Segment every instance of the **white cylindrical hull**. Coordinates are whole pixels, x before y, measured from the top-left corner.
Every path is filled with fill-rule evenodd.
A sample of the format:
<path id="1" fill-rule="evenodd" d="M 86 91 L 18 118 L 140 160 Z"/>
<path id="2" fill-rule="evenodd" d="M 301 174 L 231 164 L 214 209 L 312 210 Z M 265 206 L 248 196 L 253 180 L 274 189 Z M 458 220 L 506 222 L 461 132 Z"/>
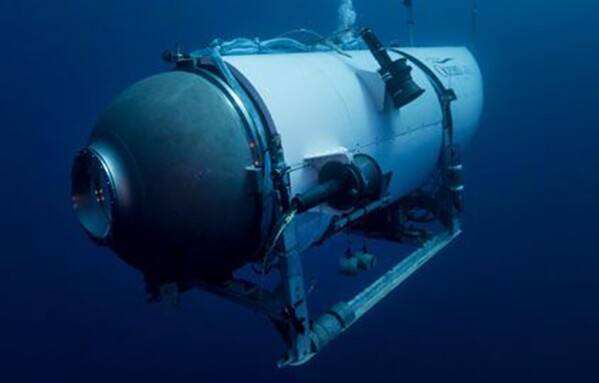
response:
<path id="1" fill-rule="evenodd" d="M 384 85 L 377 72 L 379 67 L 369 51 L 350 51 L 351 58 L 332 52 L 231 56 L 224 57 L 239 80 L 257 102 L 271 129 L 280 134 L 286 163 L 290 168 L 291 194 L 301 193 L 315 184 L 318 171 L 319 158 L 348 157 L 358 153 L 368 154 L 376 160 L 384 173 L 392 172 L 387 198 L 393 202 L 418 188 L 435 167 L 441 151 L 442 135 L 442 113 L 440 103 L 432 85 L 423 71 L 411 63 L 413 80 L 426 91 L 420 98 L 399 110 L 394 109 L 389 98 L 385 96 Z M 466 48 L 415 48 L 403 50 L 427 65 L 447 88 L 453 89 L 458 99 L 451 104 L 454 123 L 454 143 L 464 146 L 469 142 L 477 126 L 482 107 L 483 97 L 481 74 L 473 57 Z M 318 238 L 335 214 L 343 213 L 329 209 L 317 208 L 302 218 L 300 238 Z M 399 54 L 390 52 L 393 59 L 400 58 Z"/>

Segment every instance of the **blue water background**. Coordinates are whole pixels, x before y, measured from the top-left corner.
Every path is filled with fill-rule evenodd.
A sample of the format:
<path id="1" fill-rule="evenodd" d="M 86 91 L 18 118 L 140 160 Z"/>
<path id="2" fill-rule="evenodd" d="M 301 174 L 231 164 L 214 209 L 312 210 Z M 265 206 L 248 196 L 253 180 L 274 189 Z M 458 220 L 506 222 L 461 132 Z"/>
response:
<path id="1" fill-rule="evenodd" d="M 599 382 L 599 255 L 597 214 L 599 210 L 599 124 L 597 100 L 599 65 L 599 4 L 595 1 L 481 0 L 477 54 L 485 78 L 486 101 L 480 129 L 466 154 L 467 207 L 462 238 L 309 364 L 297 369 L 277 370 L 274 365 L 283 346 L 265 318 L 201 292 L 186 294 L 180 311 L 167 315 L 159 305 L 145 305 L 141 276 L 106 250 L 94 246 L 85 236 L 70 211 L 69 178 L 71 158 L 84 143 L 96 117 L 112 98 L 134 81 L 169 68 L 160 59 L 161 51 L 178 40 L 188 49 L 200 48 L 216 37 L 271 37 L 290 29 L 305 27 L 327 33 L 336 27 L 336 0 L 179 1 L 180 15 L 175 17 L 169 1 L 1 1 L 0 5 L 0 90 L 0 153 L 2 216 L 0 223 L 0 382 L 294 382 Z M 416 41 L 424 45 L 461 45 L 470 43 L 469 0 L 429 0 L 416 2 Z M 406 41 L 404 17 L 399 0 L 354 0 L 359 24 L 372 26 L 384 39 Z M 331 287 L 321 280 L 314 294 Z M 342 241 L 327 250 L 344 251 Z"/>

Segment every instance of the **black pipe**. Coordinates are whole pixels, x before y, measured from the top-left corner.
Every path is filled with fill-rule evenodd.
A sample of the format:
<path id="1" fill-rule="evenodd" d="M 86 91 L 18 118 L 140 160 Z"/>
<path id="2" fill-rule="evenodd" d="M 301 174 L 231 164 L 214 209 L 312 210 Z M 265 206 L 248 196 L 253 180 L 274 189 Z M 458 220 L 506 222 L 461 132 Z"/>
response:
<path id="1" fill-rule="evenodd" d="M 385 48 L 376 35 L 369 28 L 362 28 L 359 33 L 377 62 L 380 66 L 379 73 L 385 83 L 387 92 L 391 98 L 395 109 L 399 109 L 415 100 L 424 93 L 424 89 L 420 88 L 413 80 L 411 74 L 412 68 L 407 64 L 407 60 L 403 58 L 393 61 Z"/>
<path id="2" fill-rule="evenodd" d="M 332 179 L 316 185 L 305 192 L 296 196 L 293 201 L 294 206 L 300 214 L 301 213 L 328 201 L 332 197 L 342 192 L 346 189 L 346 183 L 341 177 L 336 179 Z"/>
<path id="3" fill-rule="evenodd" d="M 375 59 L 383 69 L 391 66 L 393 62 L 386 49 L 375 34 L 374 35 L 373 31 L 367 28 L 363 28 L 360 32 L 361 37 L 368 47 L 368 48 L 373 55 Z"/>

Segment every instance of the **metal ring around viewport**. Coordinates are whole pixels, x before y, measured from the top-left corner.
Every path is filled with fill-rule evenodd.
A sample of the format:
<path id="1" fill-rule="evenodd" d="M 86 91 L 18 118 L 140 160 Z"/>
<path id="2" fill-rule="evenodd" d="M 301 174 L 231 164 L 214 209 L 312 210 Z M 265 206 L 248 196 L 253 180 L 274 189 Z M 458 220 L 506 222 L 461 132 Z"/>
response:
<path id="1" fill-rule="evenodd" d="M 76 156 L 72 169 L 72 198 L 73 206 L 79 221 L 89 235 L 95 240 L 101 242 L 106 241 L 112 232 L 115 198 L 115 191 L 113 178 L 108 168 L 99 155 L 90 149 L 84 149 Z"/>

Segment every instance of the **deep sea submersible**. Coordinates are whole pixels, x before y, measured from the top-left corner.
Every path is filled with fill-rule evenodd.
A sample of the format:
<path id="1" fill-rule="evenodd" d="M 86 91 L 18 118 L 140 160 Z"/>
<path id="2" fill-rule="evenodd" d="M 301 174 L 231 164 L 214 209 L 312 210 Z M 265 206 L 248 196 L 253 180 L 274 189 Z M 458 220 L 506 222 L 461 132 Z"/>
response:
<path id="1" fill-rule="evenodd" d="M 164 59 L 175 66 L 171 71 L 152 76 L 129 87 L 101 114 L 85 148 L 76 156 L 72 170 L 72 199 L 79 222 L 94 241 L 108 247 L 143 274 L 148 294 L 155 300 L 172 300 L 190 288 L 200 288 L 267 315 L 286 343 L 287 351 L 279 366 L 303 364 L 334 339 L 461 233 L 459 215 L 463 205 L 461 152 L 477 128 L 483 100 L 481 73 L 468 48 L 404 48 L 383 46 L 372 30 L 351 28 L 327 37 L 316 37 L 309 42 L 283 37 L 265 41 L 242 39 L 214 42 L 209 48 L 191 53 L 165 52 Z M 302 255 L 338 233 L 347 232 L 412 246 L 412 251 L 352 299 L 339 302 L 320 315 L 309 312 L 302 268 Z M 340 255 L 339 271 L 350 276 L 371 268 L 376 258 L 367 252 L 354 251 Z M 255 279 L 238 277 L 238 270 L 249 264 L 261 269 Z M 278 283 L 272 288 L 261 282 L 266 272 L 278 273 Z"/>

